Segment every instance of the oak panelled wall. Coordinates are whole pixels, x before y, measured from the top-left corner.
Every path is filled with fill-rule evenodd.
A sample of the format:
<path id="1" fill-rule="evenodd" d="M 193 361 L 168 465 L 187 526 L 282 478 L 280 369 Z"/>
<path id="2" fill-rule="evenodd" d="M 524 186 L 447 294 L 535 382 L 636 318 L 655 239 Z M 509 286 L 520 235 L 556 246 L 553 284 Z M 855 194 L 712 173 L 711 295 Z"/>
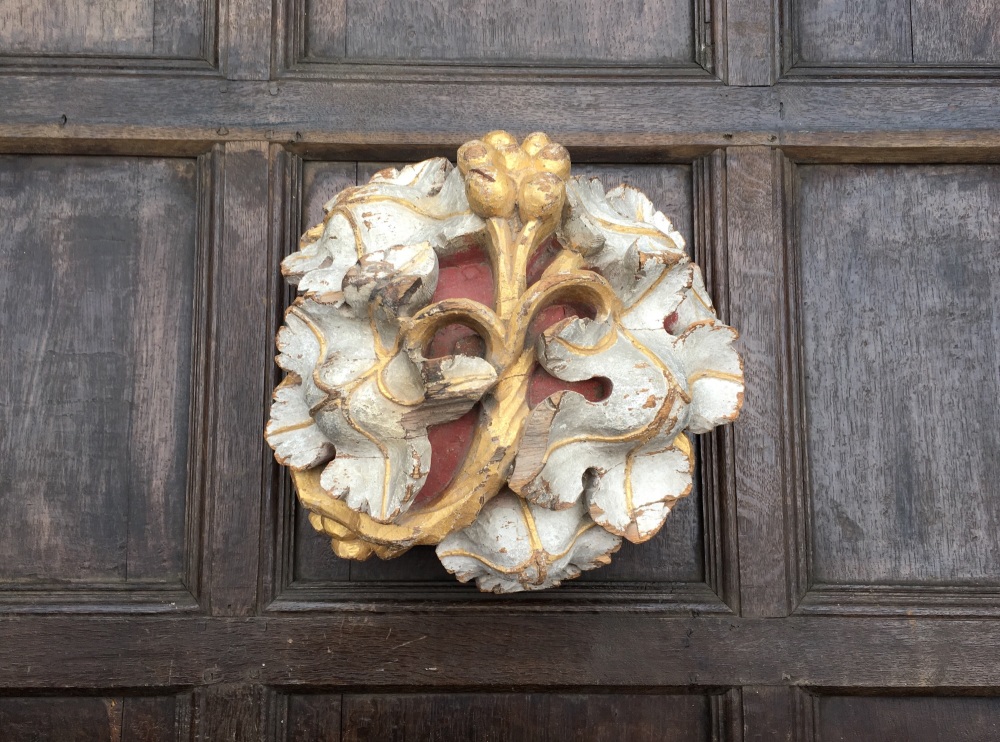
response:
<path id="1" fill-rule="evenodd" d="M 447 0 L 430 2 L 379 0 L 363 3 L 306 1 L 305 10 L 307 33 L 306 55 L 314 58 L 367 60 L 501 62 L 514 58 L 534 63 L 566 62 L 591 64 L 612 63 L 668 64 L 694 61 L 692 4 L 686 0 L 661 0 L 652 3 L 633 0 L 611 6 L 598 0 L 559 0 L 542 4 L 515 1 L 495 10 L 484 0 L 469 3 Z M 439 31 L 446 25 L 450 29 L 446 35 Z"/>
<path id="2" fill-rule="evenodd" d="M 806 67 L 851 65 L 856 66 L 944 66 L 991 67 L 1000 64 L 1000 18 L 993 0 L 837 0 L 784 0 L 792 42 L 790 50 L 793 65 Z"/>
<path id="3" fill-rule="evenodd" d="M 182 739 L 191 731 L 191 694 L 179 696 L 72 696 L 0 698 L 0 727 L 6 740 L 65 740 L 69 742 L 106 742 L 110 740 L 133 740 L 164 741 Z"/>
<path id="4" fill-rule="evenodd" d="M 984 165 L 922 166 L 799 166 L 798 171 L 798 243 L 802 304 L 801 324 L 807 430 L 813 580 L 824 583 L 999 586 L 1000 574 L 1000 501 L 995 497 L 1000 465 L 993 454 L 1000 446 L 996 422 L 1000 396 L 1000 167 Z"/>
<path id="5" fill-rule="evenodd" d="M 281 0 L 278 12 L 284 23 L 284 43 L 288 65 L 375 64 L 404 67 L 418 65 L 478 68 L 496 73 L 506 68 L 577 68 L 599 74 L 608 68 L 689 69 L 713 66 L 711 4 L 705 0 L 631 0 L 610 4 L 594 0 L 559 0 L 543 3 L 520 0 L 498 5 L 482 0 L 463 2 L 456 0 L 376 0 L 360 3 L 343 0 Z"/>
<path id="6" fill-rule="evenodd" d="M 718 732 L 718 696 L 680 695 L 492 694 L 455 694 L 347 695 L 342 698 L 323 695 L 292 695 L 287 698 L 288 740 L 352 742 L 376 739 L 390 741 L 413 739 L 439 740 L 478 739 L 537 739 L 550 741 L 633 738 L 643 739 L 712 740 Z"/>
<path id="7" fill-rule="evenodd" d="M 812 699 L 811 720 L 814 740 L 826 742 L 861 739 L 925 739 L 970 742 L 995 738 L 1000 732 L 1000 703 L 991 698 L 938 698 L 922 696 L 873 698 L 867 697 L 821 696 Z"/>
<path id="8" fill-rule="evenodd" d="M 659 0 L 645 3 L 272 0 L 0 0 L 0 740 L 393 740 L 397 739 L 990 740 L 1000 738 L 1000 148 L 1000 7 L 995 0 Z M 611 565 L 549 592 L 500 598 L 457 583 L 424 546 L 390 563 L 339 561 L 307 522 L 262 436 L 275 381 L 273 334 L 292 295 L 278 275 L 280 262 L 334 194 L 388 165 L 444 154 L 490 129 L 546 130 L 570 149 L 576 173 L 639 186 L 674 220 L 703 269 L 721 318 L 740 329 L 748 392 L 738 424 L 698 441 L 697 485 L 651 542 L 617 552 Z"/>
<path id="9" fill-rule="evenodd" d="M 0 580 L 5 587 L 3 602 L 21 593 L 24 601 L 71 590 L 96 590 L 122 597 L 136 589 L 176 589 L 187 599 L 189 522 L 196 520 L 199 506 L 188 475 L 195 360 L 195 297 L 200 249 L 198 195 L 202 165 L 194 158 L 0 156 L 0 207 L 9 219 L 0 255 L 4 319 L 3 398 L 0 414 L 3 435 L 0 478 L 6 484 L 0 504 Z"/>
<path id="10" fill-rule="evenodd" d="M 0 65 L 60 65 L 147 66 L 173 62 L 175 67 L 184 67 L 184 62 L 215 63 L 217 6 L 209 0 L 113 0 L 97 3 L 74 0 L 0 0 Z"/>

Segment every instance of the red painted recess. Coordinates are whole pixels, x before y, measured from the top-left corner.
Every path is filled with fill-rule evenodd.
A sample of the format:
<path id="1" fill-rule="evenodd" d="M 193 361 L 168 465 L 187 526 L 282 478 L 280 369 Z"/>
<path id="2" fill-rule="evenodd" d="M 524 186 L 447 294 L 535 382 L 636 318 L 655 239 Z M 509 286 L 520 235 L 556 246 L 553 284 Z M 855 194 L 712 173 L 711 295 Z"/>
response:
<path id="1" fill-rule="evenodd" d="M 415 498 L 414 505 L 419 506 L 433 502 L 451 482 L 467 456 L 482 408 L 478 403 L 465 415 L 456 420 L 428 427 L 428 436 L 432 451 L 430 471 L 423 487 Z M 488 259 L 482 251 L 475 248 L 440 259 L 438 284 L 431 301 L 435 302 L 450 298 L 467 298 L 493 307 L 494 280 Z M 579 382 L 564 382 L 549 374 L 537 363 L 529 380 L 528 401 L 532 407 L 559 390 L 576 391 L 592 402 L 604 399 L 610 394 L 610 381 L 601 377 Z M 426 357 L 433 358 L 460 353 L 483 357 L 486 345 L 475 331 L 462 325 L 453 324 L 438 330 L 425 352 Z M 593 312 L 589 307 L 578 305 L 554 305 L 542 310 L 534 320 L 529 331 L 529 342 L 533 342 L 544 329 L 568 317 L 578 316 L 593 317 Z M 559 252 L 559 245 L 553 239 L 539 247 L 528 267 L 527 275 L 529 285 L 538 280 L 545 268 Z"/>

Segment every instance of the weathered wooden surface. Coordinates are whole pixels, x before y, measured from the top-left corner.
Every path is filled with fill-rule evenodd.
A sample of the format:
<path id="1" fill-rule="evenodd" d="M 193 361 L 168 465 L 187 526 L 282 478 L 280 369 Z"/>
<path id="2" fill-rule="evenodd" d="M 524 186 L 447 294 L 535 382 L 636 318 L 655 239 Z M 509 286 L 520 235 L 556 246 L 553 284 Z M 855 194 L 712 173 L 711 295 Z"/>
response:
<path id="1" fill-rule="evenodd" d="M 802 275 L 802 327 L 812 522 L 813 580 L 836 583 L 945 583 L 998 584 L 1000 548 L 994 535 L 1000 527 L 1000 465 L 992 452 L 1000 446 L 996 423 L 1000 410 L 1000 260 L 996 251 L 1000 240 L 1000 169 L 990 166 L 893 167 L 825 166 L 799 167 L 798 237 L 796 243 Z"/>
<path id="2" fill-rule="evenodd" d="M 196 161 L 186 159 L 6 157 L 0 158 L 0 203 L 6 227 L 0 249 L 0 293 L 3 303 L 2 340 L 6 350 L 0 363 L 5 384 L 0 394 L 0 483 L 0 579 L 7 583 L 67 581 L 98 582 L 149 581 L 180 582 L 184 567 L 186 499 L 196 242 Z"/>
<path id="3" fill-rule="evenodd" d="M 414 737 L 431 740 L 472 739 L 530 739 L 547 741 L 604 739 L 622 737 L 641 742 L 666 739 L 689 740 L 707 740 L 711 738 L 711 717 L 709 699 L 703 695 L 628 695 L 564 694 L 481 694 L 345 695 L 342 704 L 342 740 L 404 740 Z"/>
<path id="4" fill-rule="evenodd" d="M 1000 58 L 1000 22 L 997 17 L 997 6 L 993 0 L 961 0 L 943 3 L 935 0 L 915 0 L 911 3 L 900 0 L 790 0 L 791 17 L 795 19 L 794 33 L 796 63 L 817 66 L 829 64 L 948 65 L 996 65 Z"/>
<path id="5" fill-rule="evenodd" d="M 186 730 L 184 706 L 189 699 L 168 696 L 48 697 L 0 697 L 0 731 L 8 740 L 65 740 L 73 742 L 102 742 L 122 740 L 127 742 L 173 740 L 183 735 Z"/>
<path id="6" fill-rule="evenodd" d="M 996 698 L 938 698 L 925 696 L 907 697 L 883 697 L 818 696 L 812 699 L 816 738 L 824 740 L 877 739 L 922 740 L 956 740 L 962 742 L 974 742 L 995 738 L 1000 732 L 1000 709 Z"/>
<path id="7" fill-rule="evenodd" d="M 815 523 L 804 506 L 833 496 L 803 483 L 800 463 L 818 423 L 798 414 L 801 400 L 831 387 L 863 390 L 862 377 L 778 379 L 778 369 L 799 369 L 800 233 L 834 257 L 852 249 L 883 267 L 891 256 L 877 250 L 884 237 L 913 239 L 923 259 L 954 257 L 953 271 L 918 294 L 916 266 L 864 277 L 897 315 L 952 299 L 979 332 L 956 357 L 983 387 L 998 334 L 983 327 L 988 302 L 966 303 L 987 285 L 996 174 L 984 165 L 1000 160 L 996 6 L 987 0 L 881 2 L 732 0 L 694 3 L 682 28 L 612 19 L 606 36 L 582 39 L 590 65 L 570 41 L 608 16 L 606 7 L 580 3 L 560 27 L 524 25 L 508 32 L 509 45 L 476 42 L 487 13 L 435 26 L 428 51 L 464 49 L 465 58 L 436 62 L 409 53 L 402 22 L 416 5 L 390 4 L 395 60 L 347 59 L 347 17 L 335 2 L 0 2 L 0 147 L 18 163 L 47 163 L 53 183 L 19 191 L 0 217 L 0 252 L 19 244 L 43 257 L 56 248 L 22 236 L 47 227 L 30 205 L 38 192 L 55 213 L 87 211 L 107 226 L 89 251 L 144 262 L 120 243 L 130 188 L 106 185 L 118 171 L 155 206 L 158 246 L 180 245 L 196 224 L 211 285 L 173 281 L 178 295 L 193 288 L 193 361 L 175 364 L 190 384 L 168 383 L 160 360 L 144 391 L 119 388 L 116 405 L 153 397 L 158 410 L 188 395 L 194 411 L 183 455 L 161 447 L 155 459 L 221 473 L 194 493 L 196 506 L 185 540 L 164 540 L 146 564 L 175 581 L 181 553 L 188 590 L 122 582 L 122 545 L 143 542 L 120 511 L 143 506 L 144 484 L 122 486 L 115 502 L 56 499 L 62 561 L 43 561 L 37 552 L 46 498 L 0 477 L 0 512 L 26 511 L 26 528 L 0 537 L 6 573 L 91 573 L 103 548 L 111 582 L 5 584 L 0 632 L 0 738 L 109 736 L 106 699 L 122 699 L 122 737 L 310 739 L 340 736 L 340 696 L 395 708 L 409 702 L 411 723 L 425 728 L 441 718 L 433 704 L 409 696 L 475 691 L 446 706 L 485 736 L 503 732 L 503 721 L 475 713 L 508 692 L 580 696 L 624 728 L 621 711 L 682 693 L 693 703 L 707 693 L 715 739 L 994 739 L 999 600 L 991 535 L 972 538 L 996 513 L 955 462 L 936 455 L 938 442 L 975 472 L 988 473 L 988 435 L 950 427 L 917 427 L 909 448 L 925 459 L 929 481 L 952 476 L 955 495 L 924 498 L 942 516 L 908 539 L 879 477 L 895 452 L 876 439 L 868 500 L 846 498 L 862 531 L 857 541 L 840 541 L 835 513 Z M 338 161 L 405 163 L 448 154 L 472 135 L 500 126 L 520 134 L 547 129 L 568 145 L 576 165 L 621 172 L 675 217 L 688 207 L 632 172 L 669 173 L 715 161 L 713 176 L 698 181 L 689 211 L 711 291 L 727 321 L 742 324 L 752 363 L 747 403 L 762 439 L 718 441 L 689 530 L 671 531 L 693 499 L 684 500 L 652 542 L 619 551 L 615 562 L 551 593 L 514 599 L 485 596 L 445 575 L 431 551 L 402 560 L 351 565 L 287 539 L 280 489 L 260 436 L 272 383 L 270 342 L 285 295 L 266 279 L 295 242 L 284 215 L 301 213 L 297 190 L 285 186 L 284 163 L 303 155 L 305 173 Z M 979 421 L 992 400 L 945 385 L 948 338 L 929 357 L 890 331 L 880 362 L 939 380 L 940 398 Z M 123 302 L 96 266 L 85 265 L 51 310 L 68 339 L 70 307 Z M 747 147 L 781 148 L 788 160 L 833 166 L 832 173 L 812 180 L 814 225 L 798 224 L 801 196 L 769 156 Z M 122 415 L 103 429 L 71 426 L 61 440 L 71 453 L 119 439 L 109 451 L 123 460 L 134 438 Z M 831 580 L 911 574 L 911 584 L 808 584 L 808 529 L 825 531 L 820 565 Z M 133 314 L 93 330 L 86 342 L 128 354 L 139 319 Z M 157 158 L 202 158 L 197 182 L 149 184 Z M 5 306 L 0 336 L 49 294 L 14 273 L 15 310 Z M 864 164 L 897 165 L 862 192 L 818 186 Z M 14 344 L 0 363 L 5 395 L 31 386 Z M 833 293 L 846 268 L 837 266 L 812 299 L 834 310 L 857 292 Z M 105 186 L 90 188 L 69 176 L 78 157 L 98 163 Z M 758 392 L 787 382 L 786 417 Z M 867 227 L 857 215 L 884 197 L 896 200 Z M 235 141 L 254 142 L 231 168 L 219 161 Z M 204 398 L 221 390 L 225 400 L 207 429 Z M 8 433 L 26 422 L 3 419 L 0 450 L 22 445 Z M 87 508 L 111 513 L 97 530 L 80 528 Z M 540 700 L 514 709 L 548 729 Z M 829 312 L 811 320 L 842 331 L 849 319 Z M 135 726 L 137 704 L 151 704 L 149 733 Z M 145 278 L 116 271 L 115 287 L 132 290 Z M 726 604 L 709 587 L 720 568 L 726 576 Z M 941 251 L 922 242 L 915 223 L 939 236 Z M 104 470 L 105 461 L 74 461 L 74 472 Z M 687 43 L 695 62 L 667 60 Z M 181 317 L 156 319 L 153 338 Z M 984 257 L 971 263 L 961 248 L 967 242 Z M 965 162 L 972 176 L 937 166 Z M 288 576 L 293 542 L 299 573 Z M 205 618 L 197 612 L 256 614 Z M 774 292 L 788 279 L 787 302 Z M 827 218 L 839 203 L 844 221 Z M 368 11 L 352 1 L 353 19 Z"/>
<path id="8" fill-rule="evenodd" d="M 206 16 L 214 15 L 214 5 L 204 0 L 115 0 L 98 4 L 77 0 L 0 0 L 0 55 L 95 55 L 135 57 L 195 57 L 201 54 Z"/>
<path id="9" fill-rule="evenodd" d="M 575 63 L 579 64 L 614 63 L 674 64 L 694 61 L 692 4 L 678 0 L 634 1 L 608 4 L 595 0 L 562 0 L 541 4 L 519 1 L 499 5 L 479 0 L 470 3 L 453 0 L 435 0 L 428 2 L 375 0 L 361 4 L 299 0 L 301 12 L 308 14 L 306 51 L 310 57 L 326 59 L 381 60 L 400 62 L 459 60 L 486 63 L 499 61 L 529 64 Z"/>

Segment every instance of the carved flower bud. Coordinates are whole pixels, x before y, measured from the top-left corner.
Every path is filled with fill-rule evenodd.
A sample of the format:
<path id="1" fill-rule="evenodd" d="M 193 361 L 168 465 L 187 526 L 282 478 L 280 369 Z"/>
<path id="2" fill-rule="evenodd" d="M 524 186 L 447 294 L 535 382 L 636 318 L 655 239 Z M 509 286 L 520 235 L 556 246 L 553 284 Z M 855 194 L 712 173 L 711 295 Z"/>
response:
<path id="1" fill-rule="evenodd" d="M 503 147 L 518 146 L 516 138 L 506 131 L 500 130 L 494 130 L 485 135 L 482 139 L 487 144 L 495 148 L 499 149 Z"/>
<path id="2" fill-rule="evenodd" d="M 515 172 L 523 169 L 527 167 L 531 164 L 531 159 L 517 143 L 510 145 L 497 145 L 496 151 L 501 161 L 508 172 Z"/>
<path id="3" fill-rule="evenodd" d="M 545 132 L 534 132 L 526 137 L 523 141 L 521 147 L 529 156 L 534 157 L 544 148 L 552 142 Z"/>
<path id="4" fill-rule="evenodd" d="M 569 153 L 562 145 L 555 143 L 550 143 L 540 150 L 535 156 L 535 160 L 537 167 L 541 170 L 551 173 L 564 180 L 569 176 L 571 168 L 571 163 Z"/>
<path id="5" fill-rule="evenodd" d="M 481 140 L 473 140 L 464 144 L 459 148 L 456 159 L 458 168 L 463 176 L 467 176 L 469 170 L 475 168 L 485 167 L 493 165 L 493 153 L 490 147 Z"/>
<path id="6" fill-rule="evenodd" d="M 565 183 L 557 176 L 548 172 L 542 172 L 534 175 L 522 184 L 518 200 L 521 219 L 525 222 L 531 219 L 545 219 L 561 211 L 565 197 Z"/>
<path id="7" fill-rule="evenodd" d="M 465 180 L 466 192 L 469 204 L 474 213 L 483 218 L 497 217 L 508 218 L 513 212 L 516 193 L 514 184 L 510 177 L 493 165 L 470 168 Z"/>

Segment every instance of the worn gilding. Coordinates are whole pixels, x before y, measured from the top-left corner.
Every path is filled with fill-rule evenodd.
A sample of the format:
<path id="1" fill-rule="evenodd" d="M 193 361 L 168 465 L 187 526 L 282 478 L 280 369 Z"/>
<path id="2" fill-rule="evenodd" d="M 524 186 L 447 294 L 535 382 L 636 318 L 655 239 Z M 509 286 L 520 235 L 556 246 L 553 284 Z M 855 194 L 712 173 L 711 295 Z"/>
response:
<path id="1" fill-rule="evenodd" d="M 568 152 L 539 132 L 520 141 L 499 130 L 459 148 L 456 168 L 442 158 L 376 174 L 368 185 L 346 189 L 327 204 L 325 221 L 304 233 L 299 250 L 283 262 L 283 273 L 300 291 L 278 336 L 278 362 L 288 375 L 277 388 L 266 435 L 279 462 L 288 466 L 312 525 L 330 537 L 341 558 L 395 557 L 417 544 L 435 544 L 446 568 L 483 589 L 504 592 L 548 587 L 608 562 L 623 538 L 639 543 L 656 535 L 675 501 L 689 493 L 695 458 L 686 431 L 699 433 L 736 418 L 743 394 L 742 364 L 732 345 L 736 332 L 718 321 L 697 266 L 690 262 L 682 238 L 642 193 L 625 185 L 606 192 L 597 180 L 571 178 Z M 433 498 L 419 497 L 434 458 L 427 430 L 464 415 L 477 403 L 480 412 L 468 451 L 449 484 Z M 493 271 L 493 306 L 462 298 L 434 300 L 441 260 L 471 248 L 483 250 Z M 453 324 L 466 325 L 482 338 L 483 357 L 461 354 L 429 359 L 424 355 L 438 332 Z M 568 386 L 529 408 L 529 386 L 539 367 Z M 547 327 L 536 326 L 541 314 L 555 305 L 583 307 L 589 316 L 570 316 Z M 605 399 L 586 399 L 572 386 L 596 377 L 611 381 Z M 529 267 L 542 246 L 556 254 L 530 283 Z"/>

